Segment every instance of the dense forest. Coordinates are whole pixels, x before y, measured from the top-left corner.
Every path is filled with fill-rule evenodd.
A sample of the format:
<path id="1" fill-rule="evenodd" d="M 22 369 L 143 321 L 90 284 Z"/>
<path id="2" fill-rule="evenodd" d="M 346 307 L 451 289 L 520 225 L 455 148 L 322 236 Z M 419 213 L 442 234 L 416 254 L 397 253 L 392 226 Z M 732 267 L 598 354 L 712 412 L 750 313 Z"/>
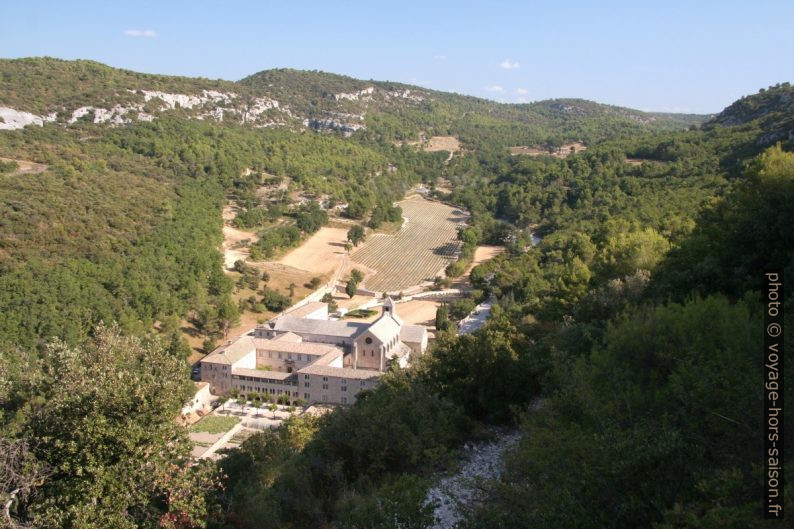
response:
<path id="1" fill-rule="evenodd" d="M 47 165 L 43 172 L 21 174 L 12 163 L 0 167 L 0 497 L 19 527 L 430 528 L 433 508 L 424 499 L 435 477 L 454 468 L 462 444 L 499 435 L 493 426 L 519 429 L 522 440 L 508 454 L 503 478 L 483 484 L 484 500 L 468 506 L 465 527 L 721 528 L 784 527 L 759 517 L 762 490 L 761 287 L 764 268 L 778 268 L 794 278 L 794 142 L 790 119 L 794 90 L 784 83 L 743 99 L 702 124 L 702 117 L 650 115 L 573 99 L 509 106 L 419 89 L 424 100 L 398 104 L 394 97 L 366 115 L 366 127 L 349 136 L 292 128 L 251 128 L 242 122 L 198 120 L 185 109 L 117 127 L 82 121 L 0 132 L 0 156 Z M 252 436 L 218 463 L 189 461 L 186 432 L 173 421 L 190 390 L 179 321 L 193 313 L 228 319 L 232 281 L 223 273 L 219 251 L 222 206 L 230 196 L 243 203 L 247 226 L 267 226 L 282 215 L 289 221 L 260 249 L 264 255 L 311 232 L 327 220 L 318 208 L 279 204 L 261 212 L 251 193 L 267 179 L 284 180 L 307 195 L 352 204 L 351 217 L 392 220 L 392 202 L 420 181 L 433 188 L 439 175 L 451 184 L 439 197 L 469 209 L 473 221 L 460 235 L 468 252 L 481 243 L 503 244 L 508 251 L 471 271 L 475 299 L 497 299 L 487 326 L 471 336 L 442 331 L 426 357 L 408 370 L 394 370 L 359 402 L 319 418 L 295 416 L 279 429 Z M 340 110 L 333 95 L 376 87 L 398 93 L 416 88 L 311 72 L 271 71 L 234 83 L 143 76 L 90 63 L 38 59 L 2 62 L 2 104 L 44 114 L 59 105 L 96 104 L 96 98 L 115 99 L 124 89 L 235 90 L 254 98 L 261 89 L 307 114 Z M 566 158 L 510 156 L 508 146 L 586 141 L 588 150 Z M 401 142 L 421 134 L 456 134 L 465 149 L 446 164 L 446 153 L 427 153 Z M 342 99 L 343 111 L 358 112 L 352 100 Z M 51 92 L 30 80 L 46 78 Z M 792 506 L 790 477 L 784 501 Z"/>

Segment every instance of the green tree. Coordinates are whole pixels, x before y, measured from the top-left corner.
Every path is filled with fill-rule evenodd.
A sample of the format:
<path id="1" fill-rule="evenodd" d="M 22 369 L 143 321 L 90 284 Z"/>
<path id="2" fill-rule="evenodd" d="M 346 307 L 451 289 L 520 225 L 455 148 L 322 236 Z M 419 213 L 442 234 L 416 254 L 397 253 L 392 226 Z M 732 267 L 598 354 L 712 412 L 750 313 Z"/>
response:
<path id="1" fill-rule="evenodd" d="M 347 283 L 345 289 L 346 294 L 352 299 L 355 295 L 357 291 L 358 285 L 358 283 L 351 278 Z"/>
<path id="2" fill-rule="evenodd" d="M 357 283 L 360 283 L 364 278 L 364 274 L 358 269 L 353 268 L 355 269 L 352 269 L 350 274 L 350 278 Z"/>
<path id="3" fill-rule="evenodd" d="M 435 319 L 435 327 L 437 331 L 448 331 L 451 325 L 451 322 L 449 318 L 449 312 L 447 307 L 444 303 L 437 308 Z"/>
<path id="4" fill-rule="evenodd" d="M 347 239 L 356 247 L 365 240 L 365 232 L 364 228 L 360 225 L 356 224 L 350 228 L 347 234 Z"/>
<path id="5" fill-rule="evenodd" d="M 230 296 L 225 296 L 218 307 L 218 321 L 224 337 L 228 335 L 230 328 L 238 324 L 240 320 L 239 308 L 232 300 Z"/>
<path id="6" fill-rule="evenodd" d="M 95 329 L 95 338 L 80 348 L 73 348 L 57 340 L 49 344 L 42 354 L 41 372 L 30 378 L 31 394 L 40 396 L 18 411 L 22 422 L 17 430 L 28 442 L 37 461 L 49 470 L 50 476 L 41 483 L 35 496 L 30 496 L 22 512 L 39 527 L 128 528 L 156 525 L 166 519 L 182 520 L 190 524 L 202 524 L 207 514 L 204 490 L 215 480 L 208 466 L 187 463 L 190 445 L 182 428 L 173 419 L 190 395 L 184 374 L 184 361 L 166 353 L 156 341 L 143 341 L 122 335 L 116 327 Z"/>

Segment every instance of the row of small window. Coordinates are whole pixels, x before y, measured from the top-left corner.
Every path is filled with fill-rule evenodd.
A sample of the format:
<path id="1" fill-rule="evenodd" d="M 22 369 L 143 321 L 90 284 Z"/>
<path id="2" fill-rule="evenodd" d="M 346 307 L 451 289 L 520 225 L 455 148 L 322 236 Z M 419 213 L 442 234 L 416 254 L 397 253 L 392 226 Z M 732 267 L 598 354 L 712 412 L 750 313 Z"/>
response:
<path id="1" fill-rule="evenodd" d="M 291 392 L 288 390 L 275 389 L 271 388 L 270 389 L 264 388 L 266 389 L 256 387 L 248 386 L 241 386 L 240 389 L 247 392 L 268 393 L 274 395 L 280 395 L 282 394 L 291 395 L 297 398 L 299 393 L 297 391 Z"/>
<path id="2" fill-rule="evenodd" d="M 297 361 L 304 361 L 303 355 L 299 353 L 295 355 Z M 287 360 L 293 360 L 293 353 L 287 353 Z M 305 353 L 305 361 L 311 361 L 311 355 Z M 278 359 L 283 359 L 283 353 L 278 351 L 277 356 Z M 268 351 L 268 358 L 274 358 L 272 351 Z"/>
<path id="3" fill-rule="evenodd" d="M 344 379 L 340 379 L 340 384 L 344 385 L 343 386 L 343 391 L 345 391 L 344 386 L 347 384 L 348 380 L 343 378 Z M 308 381 L 312 377 L 308 374 L 304 374 L 304 379 Z M 322 376 L 323 382 L 328 382 L 329 378 L 328 376 Z M 366 384 L 366 381 L 361 379 L 360 384 L 363 388 Z M 304 385 L 306 387 L 310 387 L 309 382 L 305 382 Z"/>
<path id="4" fill-rule="evenodd" d="M 341 399 L 341 403 L 343 404 L 347 404 L 349 402 L 348 401 L 347 397 L 342 397 Z M 304 393 L 304 399 L 307 401 L 311 400 L 310 399 L 310 394 L 308 393 Z M 321 398 L 323 402 L 327 402 L 328 400 L 328 396 L 323 394 Z"/>
<path id="5" fill-rule="evenodd" d="M 278 380 L 261 378 L 248 376 L 239 375 L 235 375 L 232 377 L 236 380 L 255 382 L 261 382 L 273 384 L 278 385 L 284 385 L 297 386 L 296 382 L 285 380 Z"/>
<path id="6" fill-rule="evenodd" d="M 329 384 L 325 383 L 322 384 L 322 389 L 327 390 L 329 389 Z M 342 392 L 346 392 L 347 390 L 347 386 L 342 385 L 344 386 L 341 386 L 341 390 Z M 310 388 L 310 383 L 305 381 L 304 386 L 306 388 Z"/>

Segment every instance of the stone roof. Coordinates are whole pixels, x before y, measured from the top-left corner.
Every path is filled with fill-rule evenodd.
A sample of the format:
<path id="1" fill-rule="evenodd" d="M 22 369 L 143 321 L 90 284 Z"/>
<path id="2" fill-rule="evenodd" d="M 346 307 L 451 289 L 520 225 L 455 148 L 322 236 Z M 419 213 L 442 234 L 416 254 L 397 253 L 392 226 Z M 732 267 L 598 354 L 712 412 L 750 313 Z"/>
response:
<path id="1" fill-rule="evenodd" d="M 248 376 L 261 379 L 282 380 L 295 376 L 295 373 L 291 373 L 278 371 L 244 368 L 234 368 L 232 372 L 233 375 Z"/>
<path id="2" fill-rule="evenodd" d="M 237 362 L 247 355 L 255 351 L 255 347 L 254 338 L 248 335 L 244 335 L 236 339 L 229 344 L 219 347 L 200 362 L 204 363 L 211 363 L 232 365 Z"/>
<path id="3" fill-rule="evenodd" d="M 310 314 L 326 307 L 328 304 L 321 302 L 311 302 L 304 305 L 286 313 L 285 315 L 292 317 L 298 317 L 302 318 Z"/>
<path id="4" fill-rule="evenodd" d="M 420 343 L 423 339 L 426 334 L 426 327 L 422 325 L 404 325 L 401 329 L 400 333 L 400 337 L 401 341 L 408 343 Z"/>
<path id="5" fill-rule="evenodd" d="M 273 341 L 299 343 L 303 341 L 302 337 L 292 332 L 288 332 L 277 336 L 271 339 Z"/>
<path id="6" fill-rule="evenodd" d="M 406 355 L 410 355 L 411 351 L 410 347 L 403 342 L 399 342 L 397 346 L 391 350 L 386 354 L 386 358 L 390 360 L 402 357 Z"/>
<path id="7" fill-rule="evenodd" d="M 273 321 L 267 326 L 274 331 L 292 332 L 299 334 L 308 334 L 323 335 L 344 338 L 353 338 L 366 330 L 370 325 L 366 323 L 326 320 L 321 320 L 298 318 L 285 315 L 280 317 Z"/>
<path id="8" fill-rule="evenodd" d="M 378 379 L 382 373 L 376 370 L 358 369 L 334 367 L 312 364 L 298 370 L 298 374 L 308 374 L 341 378 L 362 380 L 373 379 Z"/>
<path id="9" fill-rule="evenodd" d="M 255 349 L 259 350 L 313 355 L 320 356 L 332 352 L 344 353 L 338 348 L 331 345 L 318 343 L 279 341 L 275 339 L 270 340 L 266 339 L 254 338 Z"/>
<path id="10" fill-rule="evenodd" d="M 380 340 L 384 343 L 386 343 L 396 336 L 400 335 L 400 324 L 387 313 L 385 313 L 369 326 L 368 330 Z"/>
<path id="11" fill-rule="evenodd" d="M 321 366 L 327 366 L 333 362 L 339 360 L 343 360 L 344 356 L 344 352 L 339 349 L 334 350 L 336 351 L 331 351 L 319 358 L 314 362 L 310 365 Z"/>

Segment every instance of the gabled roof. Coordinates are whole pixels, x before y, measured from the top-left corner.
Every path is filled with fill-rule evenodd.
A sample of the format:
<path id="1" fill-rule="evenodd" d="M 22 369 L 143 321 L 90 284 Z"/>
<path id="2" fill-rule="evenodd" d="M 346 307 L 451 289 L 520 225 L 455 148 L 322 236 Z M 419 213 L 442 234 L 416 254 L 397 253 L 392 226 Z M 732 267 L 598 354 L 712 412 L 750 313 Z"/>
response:
<path id="1" fill-rule="evenodd" d="M 233 375 L 244 376 L 249 376 L 254 378 L 272 380 L 278 380 L 283 381 L 291 378 L 295 378 L 295 373 L 282 372 L 278 371 L 244 368 L 235 368 L 231 371 Z"/>
<path id="2" fill-rule="evenodd" d="M 427 333 L 426 327 L 422 325 L 405 325 L 401 328 L 400 335 L 401 341 L 408 343 L 418 343 L 422 342 Z"/>
<path id="3" fill-rule="evenodd" d="M 292 332 L 288 332 L 277 336 L 271 339 L 273 341 L 288 342 L 295 343 L 299 343 L 303 341 L 302 337 Z"/>
<path id="4" fill-rule="evenodd" d="M 231 342 L 231 343 L 218 348 L 202 360 L 201 362 L 221 364 L 226 364 L 230 365 L 235 363 L 256 350 L 253 336 L 244 335 Z"/>
<path id="5" fill-rule="evenodd" d="M 343 368 L 312 364 L 298 370 L 297 374 L 307 374 L 324 376 L 351 379 L 367 380 L 368 379 L 378 379 L 382 373 L 375 370 Z"/>
<path id="6" fill-rule="evenodd" d="M 319 320 L 289 317 L 285 315 L 278 318 L 270 323 L 268 327 L 272 330 L 279 332 L 293 332 L 297 334 L 310 334 L 332 336 L 342 338 L 353 338 L 366 330 L 369 324 L 356 322 L 351 322 L 328 320 Z"/>
<path id="7" fill-rule="evenodd" d="M 385 343 L 390 341 L 393 338 L 399 335 L 400 331 L 400 326 L 398 322 L 387 313 L 385 313 L 369 326 L 368 330 L 380 340 Z"/>
<path id="8" fill-rule="evenodd" d="M 304 342 L 297 342 L 281 341 L 274 339 L 265 339 L 255 338 L 254 343 L 256 350 L 270 351 L 290 353 L 306 354 L 317 356 L 321 356 L 331 352 L 336 352 L 343 353 L 340 349 L 334 346 L 327 344 Z"/>
<path id="9" fill-rule="evenodd" d="M 289 317 L 304 317 L 327 307 L 327 304 L 322 302 L 311 302 L 286 313 Z"/>

